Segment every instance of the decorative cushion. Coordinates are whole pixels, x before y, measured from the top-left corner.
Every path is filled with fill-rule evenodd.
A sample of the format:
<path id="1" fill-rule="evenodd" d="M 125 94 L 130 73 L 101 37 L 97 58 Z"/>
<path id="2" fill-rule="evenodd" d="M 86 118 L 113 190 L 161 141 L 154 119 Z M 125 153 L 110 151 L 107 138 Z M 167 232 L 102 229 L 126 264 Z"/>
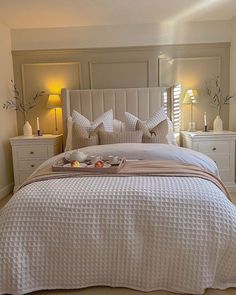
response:
<path id="1" fill-rule="evenodd" d="M 152 117 L 148 119 L 145 123 L 149 130 L 153 129 L 154 127 L 167 118 L 165 111 L 163 106 L 159 111 L 154 113 Z M 139 118 L 128 112 L 125 112 L 125 127 L 127 131 L 132 131 L 136 130 L 136 125 L 138 120 L 140 120 Z"/>
<path id="2" fill-rule="evenodd" d="M 111 110 L 108 111 L 103 114 L 99 117 L 93 122 L 89 121 L 88 119 L 78 112 L 74 110 L 73 109 L 72 116 L 72 121 L 78 124 L 89 132 L 93 130 L 101 123 L 105 124 L 104 125 L 105 131 L 112 132 L 113 130 L 113 111 Z"/>
<path id="3" fill-rule="evenodd" d="M 106 144 L 125 143 L 142 143 L 142 137 L 143 133 L 140 129 L 139 131 L 133 131 L 115 132 L 104 132 L 100 131 L 99 134 L 100 144 L 104 145 Z"/>
<path id="4" fill-rule="evenodd" d="M 100 131 L 104 131 L 104 127 L 103 123 L 100 123 L 93 131 L 89 133 L 85 128 L 81 127 L 81 125 L 76 123 L 73 123 L 72 130 L 72 149 L 76 149 L 88 146 L 97 145 L 99 144 L 99 140 L 98 133 Z"/>
<path id="5" fill-rule="evenodd" d="M 145 123 L 144 123 L 139 120 L 138 120 L 136 124 L 136 130 L 142 130 L 143 132 L 142 142 L 145 143 L 158 143 L 159 141 L 159 135 L 156 133 L 152 132 L 152 129 L 150 132 L 149 130 Z"/>
<path id="6" fill-rule="evenodd" d="M 141 122 L 140 120 L 137 121 L 136 126 L 136 130 L 142 130 L 143 132 L 143 137 L 142 142 L 145 143 L 155 143 L 172 144 L 176 145 L 176 141 L 173 132 L 173 125 L 169 118 L 167 117 L 166 119 L 162 121 L 153 128 L 150 131 L 145 122 Z"/>
<path id="7" fill-rule="evenodd" d="M 67 119 L 67 136 L 66 143 L 65 152 L 71 150 L 72 150 L 72 124 L 73 126 L 72 118 L 70 115 Z"/>
<path id="8" fill-rule="evenodd" d="M 165 119 L 156 126 L 151 130 L 151 133 L 158 137 L 158 142 L 161 143 L 166 144 L 170 143 L 168 141 L 169 128 L 168 119 Z"/>

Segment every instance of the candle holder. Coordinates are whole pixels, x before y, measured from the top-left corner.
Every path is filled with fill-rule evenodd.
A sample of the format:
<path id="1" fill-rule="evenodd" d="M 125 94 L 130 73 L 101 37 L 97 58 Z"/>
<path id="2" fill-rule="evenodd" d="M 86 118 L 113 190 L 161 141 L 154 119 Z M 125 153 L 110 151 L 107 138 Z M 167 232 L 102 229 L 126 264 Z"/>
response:
<path id="1" fill-rule="evenodd" d="M 41 130 L 37 130 L 37 136 L 42 136 L 41 132 L 39 131 Z"/>
<path id="2" fill-rule="evenodd" d="M 208 132 L 208 128 L 206 124 L 204 127 L 204 132 Z"/>

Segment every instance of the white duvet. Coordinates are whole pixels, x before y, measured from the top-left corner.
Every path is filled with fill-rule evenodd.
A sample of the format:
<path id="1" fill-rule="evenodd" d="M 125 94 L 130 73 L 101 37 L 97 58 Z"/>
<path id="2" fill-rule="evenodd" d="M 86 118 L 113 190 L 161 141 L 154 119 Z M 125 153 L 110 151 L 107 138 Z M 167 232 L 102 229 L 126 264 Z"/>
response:
<path id="1" fill-rule="evenodd" d="M 145 291 L 163 289 L 176 292 L 198 294 L 203 294 L 206 288 L 219 288 L 236 287 L 236 207 L 231 203 L 217 186 L 207 180 L 198 178 L 133 176 L 131 177 L 90 177 L 47 180 L 27 185 L 17 192 L 0 212 L 0 293 L 21 294 L 42 289 L 72 289 L 100 285 L 128 287 Z M 119 155 L 134 159 L 145 159 L 149 158 L 162 159 L 170 158 L 197 165 L 213 173 L 218 173 L 215 163 L 207 157 L 197 152 L 172 146 L 156 144 L 118 144 L 114 145 L 90 147 L 82 149 L 90 154 Z M 63 156 L 60 155 L 49 161 L 50 163 Z"/>

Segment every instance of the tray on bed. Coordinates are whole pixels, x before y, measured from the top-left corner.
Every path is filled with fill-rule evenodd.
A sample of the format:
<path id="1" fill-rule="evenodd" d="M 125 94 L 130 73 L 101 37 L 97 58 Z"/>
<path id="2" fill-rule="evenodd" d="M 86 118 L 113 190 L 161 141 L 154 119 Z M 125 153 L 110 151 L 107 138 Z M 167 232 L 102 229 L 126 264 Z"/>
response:
<path id="1" fill-rule="evenodd" d="M 126 161 L 126 159 L 124 158 L 119 159 L 119 160 L 118 164 L 112 165 L 110 165 L 110 164 L 106 166 L 101 168 L 95 167 L 93 165 L 89 165 L 89 161 L 86 161 L 87 166 L 83 167 L 72 167 L 70 166 L 70 162 L 64 158 L 56 162 L 52 165 L 52 170 L 56 172 L 86 172 L 109 173 L 117 173 L 124 165 Z M 104 162 L 108 164 L 108 161 L 104 161 Z"/>

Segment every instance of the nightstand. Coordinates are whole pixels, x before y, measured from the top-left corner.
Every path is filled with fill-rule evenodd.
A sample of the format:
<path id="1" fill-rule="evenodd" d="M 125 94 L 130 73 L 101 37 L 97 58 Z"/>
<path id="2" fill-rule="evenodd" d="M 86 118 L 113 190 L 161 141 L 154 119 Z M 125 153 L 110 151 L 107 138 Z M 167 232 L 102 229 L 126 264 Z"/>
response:
<path id="1" fill-rule="evenodd" d="M 181 133 L 183 141 L 183 147 L 187 147 L 205 154 L 214 160 L 218 167 L 220 174 L 221 179 L 222 179 L 227 187 L 235 188 L 235 150 L 236 132 L 225 131 L 218 133 L 210 131 L 211 132 L 203 132 L 199 131 L 195 132 L 182 131 Z"/>
<path id="2" fill-rule="evenodd" d="M 62 152 L 62 135 L 50 135 L 36 136 L 32 135 L 34 136 L 28 137 L 21 136 L 10 138 L 10 142 L 12 147 L 14 175 L 15 189 L 36 169 L 39 165 L 51 157 Z"/>

